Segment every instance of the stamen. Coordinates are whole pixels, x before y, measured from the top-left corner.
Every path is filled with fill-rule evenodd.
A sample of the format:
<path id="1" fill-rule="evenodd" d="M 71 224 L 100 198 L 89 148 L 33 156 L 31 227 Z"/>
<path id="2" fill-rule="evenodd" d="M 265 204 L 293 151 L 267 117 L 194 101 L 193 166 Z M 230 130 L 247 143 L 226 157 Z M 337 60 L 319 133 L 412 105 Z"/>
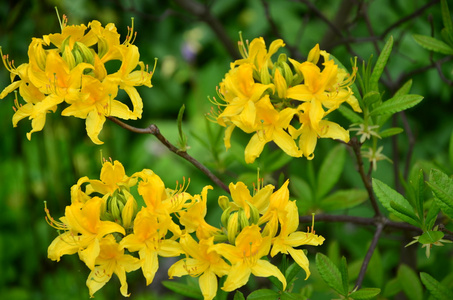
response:
<path id="1" fill-rule="evenodd" d="M 52 227 L 58 230 L 66 231 L 69 230 L 67 226 L 67 225 L 62 222 L 57 221 L 51 217 L 49 210 L 48 210 L 46 201 L 44 201 L 46 216 L 45 218 L 47 223 Z"/>

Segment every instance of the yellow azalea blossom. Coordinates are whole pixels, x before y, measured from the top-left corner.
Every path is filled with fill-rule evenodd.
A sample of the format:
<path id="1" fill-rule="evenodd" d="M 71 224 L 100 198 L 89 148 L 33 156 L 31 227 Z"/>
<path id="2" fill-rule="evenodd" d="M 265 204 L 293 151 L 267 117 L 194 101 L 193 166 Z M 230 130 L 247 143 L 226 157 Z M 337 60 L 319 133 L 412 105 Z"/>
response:
<path id="1" fill-rule="evenodd" d="M 157 216 L 151 213 L 147 208 L 143 207 L 141 211 L 137 215 L 134 221 L 134 233 L 128 235 L 121 240 L 120 245 L 132 252 L 138 251 L 142 264 L 141 266 L 147 285 L 151 284 L 158 269 L 159 265 L 158 260 L 158 256 L 171 257 L 179 256 L 183 252 L 179 243 L 173 240 L 165 239 L 169 225 L 169 220 L 165 218 L 164 222 L 158 220 Z"/>
<path id="2" fill-rule="evenodd" d="M 314 150 L 316 146 L 318 138 L 328 138 L 337 139 L 345 142 L 346 143 L 350 141 L 349 132 L 336 123 L 325 120 L 320 120 L 315 128 L 313 126 L 310 117 L 310 112 L 312 108 L 312 103 L 307 102 L 300 105 L 298 109 L 298 117 L 301 124 L 300 128 L 296 129 L 290 125 L 288 129 L 291 136 L 295 139 L 299 138 L 299 148 L 301 151 L 303 156 L 310 160 L 314 158 Z"/>
<path id="3" fill-rule="evenodd" d="M 168 273 L 171 280 L 174 276 L 178 277 L 188 275 L 195 277 L 199 277 L 199 283 L 204 299 L 209 300 L 213 299 L 217 293 L 218 285 L 216 276 L 221 277 L 228 274 L 231 267 L 222 259 L 220 254 L 212 250 L 214 243 L 214 237 L 207 239 L 203 239 L 198 243 L 188 234 L 184 234 L 180 239 L 180 243 L 182 248 L 188 257 L 180 260 L 171 266 Z"/>
<path id="4" fill-rule="evenodd" d="M 41 38 L 33 38 L 28 50 L 29 64 L 23 64 L 16 68 L 9 62 L 7 56 L 3 57 L 4 64 L 11 75 L 12 84 L 6 87 L 0 95 L 0 100 L 18 88 L 21 95 L 25 101 L 25 105 L 16 104 L 16 112 L 13 117 L 13 126 L 16 126 L 19 121 L 27 117 L 32 120 L 32 130 L 26 135 L 29 140 L 33 132 L 40 131 L 44 127 L 47 113 L 56 111 L 57 107 L 65 101 L 69 106 L 61 112 L 63 116 L 73 116 L 86 119 L 86 127 L 88 135 L 95 144 L 102 144 L 98 137 L 107 116 L 117 117 L 124 119 L 136 119 L 141 117 L 143 108 L 142 100 L 135 87 L 143 85 L 150 87 L 152 74 L 144 63 L 140 61 L 138 48 L 132 44 L 133 36 L 132 28 L 125 42 L 120 44 L 119 35 L 114 24 L 108 24 L 104 29 L 98 21 L 92 21 L 88 26 L 82 25 L 67 26 L 65 21 L 61 24 L 63 32 L 45 35 Z M 118 89 L 124 89 L 131 100 L 133 111 L 126 105 L 115 99 L 118 93 Z M 108 74 L 104 64 L 111 60 L 121 60 L 121 65 L 118 71 Z M 21 79 L 14 81 L 17 76 Z"/>
<path id="5" fill-rule="evenodd" d="M 244 209 L 247 218 L 250 218 L 250 205 L 252 205 L 257 209 L 259 213 L 263 214 L 267 209 L 269 205 L 269 200 L 273 190 L 274 186 L 269 184 L 262 188 L 258 190 L 254 196 L 251 196 L 249 190 L 246 185 L 242 182 L 237 182 L 236 184 L 230 183 L 229 188 L 233 202 L 229 204 L 234 210 L 238 210 L 240 208 Z"/>
<path id="6" fill-rule="evenodd" d="M 283 290 L 286 289 L 286 279 L 279 269 L 268 261 L 260 258 L 269 254 L 271 243 L 271 236 L 262 237 L 260 229 L 257 225 L 251 225 L 243 228 L 235 240 L 235 246 L 223 243 L 214 245 L 212 249 L 227 259 L 232 265 L 227 278 L 221 290 L 232 291 L 246 284 L 251 274 L 260 277 L 265 277 L 274 276 L 282 282 Z"/>
<path id="7" fill-rule="evenodd" d="M 290 254 L 291 256 L 300 267 L 303 268 L 306 274 L 306 280 L 310 275 L 309 262 L 303 250 L 293 248 L 303 245 L 311 245 L 316 246 L 321 245 L 325 239 L 321 236 L 315 235 L 314 232 L 303 232 L 297 231 L 299 224 L 299 218 L 298 209 L 295 201 L 289 201 L 285 206 L 286 216 L 280 221 L 281 229 L 278 236 L 272 239 L 272 248 L 271 255 L 272 257 L 279 253 Z"/>
<path id="8" fill-rule="evenodd" d="M 196 232 L 197 239 L 207 239 L 212 236 L 216 234 L 220 233 L 220 229 L 217 228 L 211 225 L 206 222 L 205 217 L 207 213 L 207 193 L 209 189 L 213 189 L 212 186 L 205 186 L 202 191 L 200 195 L 195 195 L 193 199 L 194 203 L 189 207 L 185 210 L 179 213 L 179 217 L 180 223 L 184 226 L 187 233 Z"/>
<path id="9" fill-rule="evenodd" d="M 57 229 L 67 231 L 57 236 L 48 248 L 48 257 L 53 260 L 58 261 L 62 255 L 78 253 L 81 260 L 85 262 L 88 267 L 93 270 L 95 265 L 95 260 L 99 254 L 100 248 L 99 241 L 107 234 L 115 232 L 125 234 L 124 228 L 116 223 L 108 221 L 101 221 L 100 218 L 102 199 L 98 197 L 93 197 L 83 205 L 79 204 L 73 204 L 65 208 L 65 216 L 60 219 L 62 223 L 58 227 L 53 224 Z"/>
<path id="10" fill-rule="evenodd" d="M 280 48 L 285 46 L 283 40 L 279 39 L 272 42 L 269 48 L 269 51 L 267 51 L 264 39 L 262 37 L 253 39 L 250 45 L 245 45 L 241 38 L 241 40 L 239 43 L 239 49 L 243 57 L 243 59 L 236 60 L 235 62 L 231 64 L 231 68 L 247 63 L 254 65 L 256 70 L 258 72 L 264 67 L 268 68 L 272 68 L 273 66 L 271 59 L 272 55 L 276 53 Z"/>
<path id="11" fill-rule="evenodd" d="M 105 194 L 112 195 L 114 191 L 115 191 L 122 187 L 129 188 L 137 183 L 137 178 L 128 177 L 123 166 L 119 161 L 115 160 L 113 164 L 109 161 L 105 161 L 103 164 L 100 175 L 100 180 L 89 180 L 89 185 L 87 185 L 86 192 L 88 194 L 95 192 L 105 195 Z"/>
<path id="12" fill-rule="evenodd" d="M 263 150 L 264 147 L 268 142 L 273 141 L 287 154 L 294 157 L 300 157 L 301 153 L 295 143 L 293 139 L 285 130 L 288 126 L 297 110 L 288 107 L 278 112 L 271 103 L 268 94 L 256 104 L 256 123 L 255 127 L 257 131 L 252 137 L 245 149 L 245 161 L 248 163 L 253 163 Z"/>
<path id="13" fill-rule="evenodd" d="M 170 222 L 169 229 L 172 233 L 178 236 L 181 235 L 181 228 L 174 222 L 170 216 L 173 213 L 178 213 L 189 206 L 192 199 L 191 195 L 182 190 L 186 187 L 182 187 L 178 190 L 173 190 L 165 188 L 165 186 L 161 178 L 152 171 L 148 169 L 143 170 L 143 171 L 135 173 L 132 177 L 136 177 L 142 179 L 138 185 L 138 192 L 144 199 L 147 209 L 153 214 L 159 217 L 160 221 L 168 220 Z"/>
<path id="14" fill-rule="evenodd" d="M 112 235 L 108 235 L 100 241 L 100 250 L 99 255 L 96 259 L 95 264 L 96 265 L 89 275 L 86 283 L 89 289 L 90 296 L 93 297 L 93 294 L 105 285 L 109 281 L 113 274 L 116 274 L 120 281 L 121 285 L 120 292 L 125 297 L 129 297 L 128 290 L 128 286 L 126 280 L 126 272 L 130 272 L 139 269 L 141 265 L 140 260 L 130 255 L 124 254 L 124 249 L 121 248 Z"/>

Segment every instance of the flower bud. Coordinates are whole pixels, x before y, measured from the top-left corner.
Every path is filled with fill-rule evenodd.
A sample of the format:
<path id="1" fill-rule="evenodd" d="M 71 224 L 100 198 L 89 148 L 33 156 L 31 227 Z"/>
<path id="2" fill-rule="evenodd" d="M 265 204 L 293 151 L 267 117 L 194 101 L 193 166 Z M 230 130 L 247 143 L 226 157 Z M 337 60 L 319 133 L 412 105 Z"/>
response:
<path id="1" fill-rule="evenodd" d="M 239 213 L 235 212 L 229 216 L 227 229 L 227 233 L 228 241 L 232 244 L 234 244 L 236 236 L 237 236 L 239 227 L 238 220 L 238 214 Z"/>
<path id="2" fill-rule="evenodd" d="M 314 63 L 312 64 L 317 64 L 319 60 L 320 56 L 320 51 L 319 44 L 315 44 L 317 45 L 311 49 L 308 55 L 307 61 L 310 62 Z"/>
<path id="3" fill-rule="evenodd" d="M 128 192 L 125 189 L 123 192 L 127 199 L 126 203 L 121 213 L 122 219 L 122 226 L 126 229 L 130 228 L 132 225 L 133 220 L 134 220 L 138 210 L 138 206 L 136 201 L 134 197 Z"/>
<path id="4" fill-rule="evenodd" d="M 271 83 L 271 77 L 270 79 L 269 69 L 266 67 L 260 69 L 260 77 L 261 83 L 266 85 Z"/>
<path id="5" fill-rule="evenodd" d="M 65 47 L 63 52 L 62 53 L 62 57 L 63 59 L 67 64 L 70 70 L 72 70 L 76 65 L 76 61 L 74 56 L 72 52 L 73 51 L 70 51 L 69 47 Z"/>
<path id="6" fill-rule="evenodd" d="M 76 42 L 74 46 L 74 50 L 80 52 L 82 57 L 83 57 L 84 61 L 92 65 L 94 65 L 94 55 L 93 51 L 84 44 L 79 42 Z"/>
<path id="7" fill-rule="evenodd" d="M 218 203 L 222 210 L 224 211 L 228 208 L 230 207 L 229 204 L 229 198 L 226 196 L 219 196 L 218 201 Z"/>
<path id="8" fill-rule="evenodd" d="M 98 41 L 97 46 L 98 50 L 98 54 L 99 58 L 101 58 L 108 52 L 109 48 L 109 46 L 107 40 L 103 38 L 99 38 Z"/>
<path id="9" fill-rule="evenodd" d="M 239 228 L 241 230 L 246 227 L 250 225 L 247 217 L 244 210 L 242 209 L 240 209 L 237 214 L 238 214 L 238 218 Z"/>
<path id="10" fill-rule="evenodd" d="M 258 223 L 260 216 L 258 209 L 253 205 L 249 203 L 250 211 L 250 215 L 249 222 L 252 224 L 258 224 Z"/>
<path id="11" fill-rule="evenodd" d="M 108 206 L 109 210 L 109 211 L 112 215 L 115 221 L 116 222 L 120 224 L 121 224 L 121 211 L 119 206 L 121 202 L 119 201 L 118 200 L 116 195 L 111 198 Z"/>
<path id="12" fill-rule="evenodd" d="M 227 207 L 229 208 L 225 209 L 221 216 L 221 222 L 224 227 L 228 227 L 229 217 L 230 217 L 231 207 Z"/>

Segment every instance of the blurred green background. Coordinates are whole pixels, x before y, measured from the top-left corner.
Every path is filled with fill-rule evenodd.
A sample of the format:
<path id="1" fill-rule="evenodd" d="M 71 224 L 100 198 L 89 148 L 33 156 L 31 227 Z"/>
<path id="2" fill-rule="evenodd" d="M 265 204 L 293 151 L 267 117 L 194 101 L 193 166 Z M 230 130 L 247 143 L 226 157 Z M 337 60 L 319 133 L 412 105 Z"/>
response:
<path id="1" fill-rule="evenodd" d="M 213 170 L 227 183 L 240 179 L 249 182 L 256 180 L 256 167 L 259 166 L 266 181 L 275 185 L 282 171 L 296 183 L 303 184 L 307 171 L 319 167 L 323 157 L 336 143 L 330 140 L 320 141 L 313 161 L 291 159 L 267 149 L 257 163 L 247 167 L 244 162 L 243 152 L 248 136 L 235 131 L 232 149 L 224 153 L 223 128 L 207 121 L 206 116 L 212 105 L 206 97 L 216 95 L 216 87 L 228 70 L 232 57 L 209 25 L 172 1 L 143 0 L 125 1 L 52 0 L 18 1 L 9 0 L 0 5 L 0 45 L 17 66 L 28 61 L 27 50 L 32 38 L 60 31 L 54 7 L 69 17 L 69 24 L 85 24 L 95 19 L 105 25 L 113 21 L 124 39 L 132 17 L 138 34 L 135 43 L 139 48 L 142 60 L 151 66 L 158 57 L 157 68 L 152 80 L 154 88 L 138 87 L 144 103 L 143 119 L 129 123 L 142 128 L 154 122 L 171 142 L 177 143 L 176 117 L 181 106 L 185 103 L 184 130 L 189 140 L 189 153 Z M 85 134 L 85 120 L 59 117 L 60 109 L 54 114 L 48 114 L 44 131 L 33 134 L 30 142 L 24 134 L 30 130 L 30 121 L 22 120 L 15 129 L 11 123 L 14 97 L 12 93 L 0 102 L 0 299 L 88 299 L 89 295 L 85 283 L 89 271 L 76 255 L 63 257 L 59 264 L 47 259 L 47 247 L 57 235 L 56 231 L 45 223 L 43 201 L 47 201 L 52 217 L 57 218 L 63 215 L 65 206 L 70 203 L 70 188 L 81 177 L 99 178 L 102 157 L 122 161 L 128 175 L 146 168 L 154 170 L 170 188 L 184 177 L 192 179 L 188 192 L 193 194 L 200 193 L 203 186 L 210 183 L 206 176 L 162 146 L 153 136 L 134 135 L 107 121 L 100 137 L 105 143 L 100 146 L 94 145 Z M 406 22 L 395 23 L 427 4 L 426 0 L 312 1 L 318 11 L 338 25 L 343 34 L 355 38 L 347 42 L 341 41 L 315 11 L 301 1 L 230 0 L 226 1 L 201 1 L 219 21 L 234 46 L 241 30 L 245 40 L 263 36 L 268 44 L 274 39 L 283 38 L 293 52 L 304 57 L 316 43 L 321 43 L 348 67 L 351 56 L 348 46 L 363 60 L 377 54 L 374 43 L 381 49 L 389 34 L 395 37 L 395 45 L 385 78 L 387 84 L 384 88 L 389 98 L 409 77 L 414 79 L 412 92 L 426 97 L 421 104 L 406 113 L 416 141 L 413 159 L 427 168 L 434 165 L 452 173 L 447 164 L 447 144 L 453 128 L 452 109 L 452 88 L 441 80 L 435 68 L 422 69 L 430 64 L 431 54 L 416 44 L 410 34 L 415 33 L 430 35 L 433 26 L 436 37 L 441 30 L 440 4 L 436 2 Z M 423 256 L 424 250 L 413 251 L 413 256 L 401 256 L 402 246 L 410 236 L 390 232 L 380 243 L 370 267 L 377 271 L 367 276 L 365 284 L 383 288 L 394 275 L 398 262 L 402 259 L 443 279 L 452 267 L 452 253 L 446 249 L 436 249 L 429 261 Z M 334 225 L 318 223 L 315 230 L 327 238 L 325 245 L 309 250 L 311 260 L 316 250 L 338 259 L 343 255 L 354 265 L 357 274 L 373 230 L 346 224 Z M 164 288 L 159 281 L 168 279 L 166 261 L 162 260 L 158 278 L 148 288 L 140 271 L 128 274 L 129 291 L 134 299 L 181 299 Z M 337 187 L 362 187 L 352 155 L 346 155 L 345 169 Z M 329 298 L 326 286 L 314 271 L 309 281 L 298 280 L 299 286 L 315 290 L 312 300 Z M 98 299 L 120 299 L 119 282 L 115 277 L 94 296 Z M 209 223 L 218 225 L 217 197 L 223 193 L 217 188 L 210 193 Z M 381 161 L 375 176 L 392 185 L 393 179 L 393 165 Z M 405 159 L 408 147 L 408 137 L 400 135 L 398 157 Z M 372 212 L 366 204 L 346 212 L 352 215 L 372 216 Z M 10 83 L 8 71 L 2 66 L 0 70 L 0 90 Z M 446 77 L 452 79 L 452 61 L 446 61 L 441 67 Z M 293 198 L 303 202 L 303 188 L 295 185 Z M 334 118 L 346 128 L 349 124 L 338 113 Z M 391 157 L 390 144 L 386 143 L 384 152 Z M 267 17 L 264 3 L 268 5 L 272 23 Z M 340 9 L 347 9 L 342 19 L 337 17 Z M 287 163 L 291 160 L 291 164 L 282 168 L 274 162 Z M 119 97 L 129 103 L 124 94 Z"/>

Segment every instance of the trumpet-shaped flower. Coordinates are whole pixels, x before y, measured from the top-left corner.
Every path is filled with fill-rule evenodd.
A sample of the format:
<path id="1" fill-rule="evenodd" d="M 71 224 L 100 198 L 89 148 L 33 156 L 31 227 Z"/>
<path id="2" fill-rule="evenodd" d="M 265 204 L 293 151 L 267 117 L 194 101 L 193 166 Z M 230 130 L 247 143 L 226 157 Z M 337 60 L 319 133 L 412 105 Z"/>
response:
<path id="1" fill-rule="evenodd" d="M 138 251 L 142 263 L 141 268 L 146 279 L 147 285 L 151 284 L 158 269 L 159 265 L 158 260 L 158 256 L 171 257 L 178 256 L 183 252 L 179 243 L 173 240 L 165 239 L 170 224 L 167 218 L 163 222 L 160 220 L 146 208 L 143 208 L 137 215 L 134 221 L 134 233 L 128 235 L 121 240 L 120 245 L 132 252 Z"/>
<path id="2" fill-rule="evenodd" d="M 303 245 L 311 245 L 315 246 L 322 245 L 324 238 L 321 236 L 315 235 L 314 232 L 303 232 L 297 231 L 299 224 L 299 218 L 298 209 L 295 201 L 289 201 L 285 206 L 286 216 L 280 221 L 281 227 L 279 235 L 272 239 L 272 247 L 271 256 L 274 256 L 278 253 L 290 254 L 291 256 L 300 267 L 303 268 L 306 274 L 306 280 L 310 275 L 309 262 L 303 250 L 293 248 Z"/>
<path id="3" fill-rule="evenodd" d="M 229 244 L 217 244 L 213 246 L 213 250 L 225 257 L 232 265 L 227 278 L 222 289 L 226 291 L 232 291 L 246 284 L 251 274 L 260 277 L 265 277 L 274 276 L 281 281 L 284 290 L 286 287 L 286 279 L 278 268 L 268 261 L 260 258 L 269 254 L 271 243 L 271 236 L 262 237 L 260 229 L 257 225 L 251 225 L 244 228 L 236 238 L 234 246 Z"/>
<path id="4" fill-rule="evenodd" d="M 188 234 L 184 234 L 180 239 L 181 246 L 187 256 L 187 258 L 182 259 L 171 266 L 168 272 L 170 279 L 175 276 L 179 277 L 186 275 L 197 277 L 199 276 L 199 283 L 203 296 L 205 300 L 210 300 L 214 298 L 218 289 L 217 276 L 220 277 L 227 275 L 231 267 L 223 260 L 220 254 L 212 250 L 214 243 L 214 237 L 207 239 L 203 239 L 198 243 Z"/>
<path id="5" fill-rule="evenodd" d="M 61 218 L 61 223 L 52 222 L 51 225 L 60 230 L 67 231 L 57 236 L 48 248 L 48 257 L 53 260 L 59 261 L 61 256 L 67 254 L 73 254 L 78 252 L 80 259 L 84 261 L 89 268 L 93 270 L 95 265 L 95 261 L 100 252 L 100 240 L 106 235 L 115 232 L 125 234 L 124 228 L 116 223 L 108 221 L 101 221 L 100 218 L 102 199 L 98 197 L 94 197 L 82 205 L 78 203 L 66 207 L 65 216 Z"/>
<path id="6" fill-rule="evenodd" d="M 121 285 L 120 292 L 125 297 L 129 297 L 128 290 L 128 286 L 126 280 L 126 272 L 130 272 L 139 269 L 141 264 L 140 260 L 130 255 L 124 253 L 124 249 L 119 246 L 113 235 L 108 235 L 100 241 L 100 250 L 99 255 L 96 259 L 95 264 L 96 265 L 89 275 L 86 283 L 89 289 L 90 296 L 93 297 L 93 294 L 105 285 L 109 281 L 113 274 L 116 274 L 120 281 Z"/>

